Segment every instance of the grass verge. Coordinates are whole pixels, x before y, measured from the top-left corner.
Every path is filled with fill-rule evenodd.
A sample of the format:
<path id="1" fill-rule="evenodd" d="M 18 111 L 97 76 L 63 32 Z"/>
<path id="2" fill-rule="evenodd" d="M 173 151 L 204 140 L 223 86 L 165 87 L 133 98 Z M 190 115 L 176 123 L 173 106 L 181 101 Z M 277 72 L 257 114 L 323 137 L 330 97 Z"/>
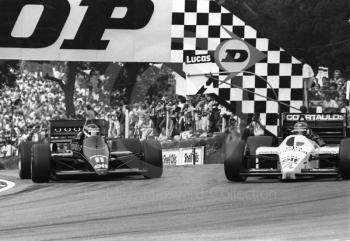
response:
<path id="1" fill-rule="evenodd" d="M 18 168 L 18 157 L 10 157 L 8 158 L 0 158 L 0 170 L 10 169 L 14 169 Z"/>

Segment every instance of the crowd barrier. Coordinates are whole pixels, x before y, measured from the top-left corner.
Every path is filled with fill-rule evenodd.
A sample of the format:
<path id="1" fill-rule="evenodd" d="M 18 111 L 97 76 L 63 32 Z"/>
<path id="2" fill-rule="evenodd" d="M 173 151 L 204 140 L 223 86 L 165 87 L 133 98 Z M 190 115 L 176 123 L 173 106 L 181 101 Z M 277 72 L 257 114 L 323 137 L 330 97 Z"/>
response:
<path id="1" fill-rule="evenodd" d="M 177 166 L 198 165 L 202 165 L 204 164 L 205 154 L 205 150 L 204 146 L 200 146 L 202 147 L 194 147 L 184 148 L 170 149 L 162 150 L 163 160 L 163 165 L 170 166 Z"/>

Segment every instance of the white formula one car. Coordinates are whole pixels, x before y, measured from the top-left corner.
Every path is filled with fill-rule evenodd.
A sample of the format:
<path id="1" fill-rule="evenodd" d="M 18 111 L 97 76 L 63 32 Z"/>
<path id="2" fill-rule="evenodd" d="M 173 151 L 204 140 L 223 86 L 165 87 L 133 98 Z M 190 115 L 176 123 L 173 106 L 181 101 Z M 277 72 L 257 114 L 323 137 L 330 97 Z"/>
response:
<path id="1" fill-rule="evenodd" d="M 274 137 L 270 136 L 251 136 L 245 141 L 240 141 L 234 140 L 227 142 L 226 149 L 226 156 L 224 166 L 227 179 L 234 182 L 241 182 L 246 180 L 249 176 L 264 177 L 278 177 L 284 180 L 294 180 L 301 177 L 341 177 L 344 179 L 350 179 L 350 139 L 347 139 L 346 116 L 335 114 L 283 114 L 281 122 L 282 122 L 281 135 L 279 139 L 279 145 L 274 145 L 276 142 Z M 295 123 L 304 123 L 310 128 L 309 131 L 317 131 L 324 140 L 326 145 L 321 146 L 314 140 L 312 135 L 296 131 L 291 131 Z"/>

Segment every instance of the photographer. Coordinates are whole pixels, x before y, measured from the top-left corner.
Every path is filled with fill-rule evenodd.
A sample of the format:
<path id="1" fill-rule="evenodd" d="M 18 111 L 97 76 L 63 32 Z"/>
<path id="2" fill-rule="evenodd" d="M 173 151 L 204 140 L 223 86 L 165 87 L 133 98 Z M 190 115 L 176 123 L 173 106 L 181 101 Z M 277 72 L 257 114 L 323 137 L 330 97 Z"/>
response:
<path id="1" fill-rule="evenodd" d="M 246 128 L 249 132 L 249 136 L 260 136 L 264 135 L 265 129 L 266 128 L 263 124 L 262 126 L 260 116 L 259 114 L 254 114 L 254 115 L 251 122 Z"/>
<path id="2" fill-rule="evenodd" d="M 116 120 L 119 124 L 119 129 L 117 129 L 117 137 L 124 137 L 125 135 L 125 113 L 122 107 L 123 106 L 117 106 L 116 115 Z"/>
<path id="3" fill-rule="evenodd" d="M 210 133 L 219 132 L 220 130 L 219 126 L 218 128 L 218 123 L 219 123 L 221 118 L 220 114 L 220 110 L 217 103 L 214 103 L 211 110 L 209 118 L 209 131 Z"/>

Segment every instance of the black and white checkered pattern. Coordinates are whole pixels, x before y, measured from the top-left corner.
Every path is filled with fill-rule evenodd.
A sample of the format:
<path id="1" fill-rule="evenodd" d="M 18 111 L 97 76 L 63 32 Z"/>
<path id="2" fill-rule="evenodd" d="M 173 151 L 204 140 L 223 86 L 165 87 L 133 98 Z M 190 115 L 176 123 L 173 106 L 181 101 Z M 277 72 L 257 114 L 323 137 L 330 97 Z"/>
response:
<path id="1" fill-rule="evenodd" d="M 271 98 L 276 99 L 273 89 L 277 95 L 277 99 L 282 102 L 299 109 L 303 102 L 303 90 L 302 65 L 300 61 L 290 55 L 284 50 L 274 45 L 266 38 L 260 36 L 257 31 L 223 7 L 211 0 L 174 0 L 173 5 L 172 28 L 172 39 L 171 52 L 172 62 L 181 62 L 185 63 L 185 58 L 189 55 L 210 54 L 214 57 L 215 50 L 221 42 L 231 39 L 231 36 L 222 28 L 224 27 L 266 55 L 266 58 L 247 70 L 255 74 L 242 73 L 232 79 L 232 83 L 251 91 Z M 268 130 L 277 135 L 277 124 L 278 114 L 284 112 L 295 112 L 295 110 L 282 106 L 279 111 L 278 104 L 274 101 L 270 101 L 265 98 L 244 91 L 238 88 L 234 88 L 229 85 L 221 84 L 218 86 L 212 86 L 215 92 L 220 98 L 225 100 L 230 103 L 237 113 L 249 114 L 260 113 L 262 121 L 266 124 Z M 223 80 L 228 76 L 224 75 L 219 75 L 219 80 Z M 258 77 L 259 76 L 267 80 L 271 87 Z M 217 67 L 217 72 L 224 71 Z"/>

